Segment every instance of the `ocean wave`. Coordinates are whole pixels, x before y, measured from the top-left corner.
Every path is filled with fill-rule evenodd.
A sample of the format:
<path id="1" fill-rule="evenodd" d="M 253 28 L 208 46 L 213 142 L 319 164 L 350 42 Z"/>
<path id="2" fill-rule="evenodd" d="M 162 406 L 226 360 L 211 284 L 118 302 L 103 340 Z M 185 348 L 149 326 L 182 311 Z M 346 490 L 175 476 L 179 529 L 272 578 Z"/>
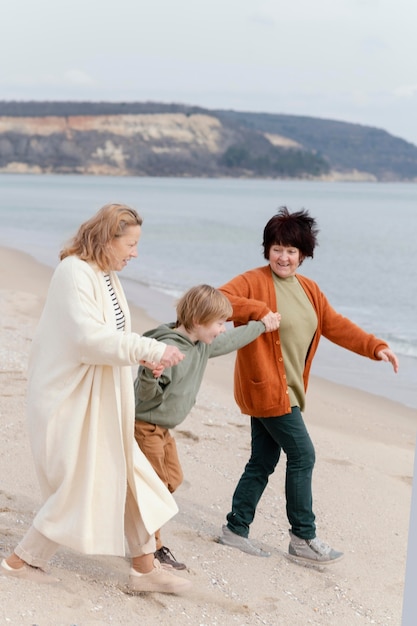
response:
<path id="1" fill-rule="evenodd" d="M 417 344 L 410 343 L 404 340 L 391 340 L 389 344 L 391 348 L 397 355 L 401 355 L 409 357 L 417 360 Z"/>
<path id="2" fill-rule="evenodd" d="M 417 336 L 408 336 L 400 331 L 396 332 L 388 331 L 380 325 L 375 326 L 375 312 L 370 313 L 362 308 L 357 308 L 354 313 L 350 312 L 349 318 L 351 319 L 367 332 L 371 333 L 381 338 L 388 343 L 393 351 L 399 356 L 404 356 L 417 359 Z M 135 286 L 145 288 L 162 295 L 171 300 L 176 300 L 193 284 L 191 281 L 189 287 L 182 284 L 174 284 L 154 277 L 144 276 L 140 276 L 136 271 L 134 276 L 126 273 L 122 276 L 123 282 L 128 285 L 130 297 L 135 301 Z M 344 315 L 348 312 L 343 311 Z"/>

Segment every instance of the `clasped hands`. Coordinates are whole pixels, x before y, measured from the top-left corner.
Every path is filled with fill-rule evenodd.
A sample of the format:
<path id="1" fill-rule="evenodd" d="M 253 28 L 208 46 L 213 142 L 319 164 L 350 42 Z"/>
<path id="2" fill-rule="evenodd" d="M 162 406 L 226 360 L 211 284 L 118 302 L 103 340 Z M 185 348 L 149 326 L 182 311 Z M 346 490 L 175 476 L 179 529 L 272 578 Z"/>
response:
<path id="1" fill-rule="evenodd" d="M 277 330 L 279 327 L 281 319 L 281 315 L 277 312 L 275 312 L 275 313 L 271 311 L 263 317 L 260 321 L 264 322 L 265 328 L 265 332 L 271 332 Z"/>
<path id="2" fill-rule="evenodd" d="M 155 378 L 159 378 L 165 369 L 176 365 L 186 357 L 176 346 L 167 345 L 165 350 L 159 363 L 151 362 L 144 360 L 140 360 L 140 364 L 147 368 L 151 370 Z"/>
<path id="3" fill-rule="evenodd" d="M 154 377 L 157 378 L 161 376 L 165 368 L 168 368 L 176 365 L 186 357 L 176 346 L 167 345 L 167 346 L 159 363 L 151 362 L 142 359 L 139 363 L 152 371 Z M 261 320 L 265 326 L 265 332 L 271 332 L 277 330 L 279 327 L 281 316 L 279 313 L 270 311 Z"/>

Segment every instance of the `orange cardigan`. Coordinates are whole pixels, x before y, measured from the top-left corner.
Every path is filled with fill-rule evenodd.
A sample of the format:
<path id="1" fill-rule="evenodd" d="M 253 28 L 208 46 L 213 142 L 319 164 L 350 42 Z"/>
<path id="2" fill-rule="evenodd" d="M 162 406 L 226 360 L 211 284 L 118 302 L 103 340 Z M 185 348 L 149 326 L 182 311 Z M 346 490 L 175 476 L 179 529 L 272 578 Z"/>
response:
<path id="1" fill-rule="evenodd" d="M 235 399 L 242 413 L 256 417 L 269 417 L 282 415 L 291 412 L 279 331 L 264 334 L 237 352 L 234 376 L 234 391 Z M 344 348 L 378 361 L 377 352 L 388 347 L 387 343 L 364 331 L 348 319 L 335 311 L 317 285 L 313 280 L 297 274 L 297 278 L 307 295 L 317 315 L 318 325 L 307 356 L 303 377 L 305 391 L 307 389 L 311 365 L 321 336 Z M 276 296 L 270 266 L 266 265 L 246 272 L 237 276 L 220 288 L 230 301 L 233 307 L 232 319 L 235 326 L 245 324 L 250 320 L 259 320 L 270 311 L 277 311 Z"/>

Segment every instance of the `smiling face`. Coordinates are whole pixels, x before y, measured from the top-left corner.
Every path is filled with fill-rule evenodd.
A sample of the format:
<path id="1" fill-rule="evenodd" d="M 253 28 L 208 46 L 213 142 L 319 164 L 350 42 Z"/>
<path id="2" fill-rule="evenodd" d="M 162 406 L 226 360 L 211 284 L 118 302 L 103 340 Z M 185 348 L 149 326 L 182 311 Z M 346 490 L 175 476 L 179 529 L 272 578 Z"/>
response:
<path id="1" fill-rule="evenodd" d="M 191 341 L 195 342 L 199 341 L 206 344 L 211 344 L 215 338 L 226 331 L 226 319 L 217 319 L 211 322 L 204 324 L 194 324 L 191 329 L 187 330 L 182 324 L 177 329 L 178 331 L 188 337 Z"/>
<path id="2" fill-rule="evenodd" d="M 109 244 L 109 249 L 111 261 L 111 265 L 110 269 L 114 271 L 121 271 L 127 264 L 131 258 L 136 258 L 138 254 L 137 248 L 141 233 L 141 227 L 138 225 L 132 225 L 125 228 L 122 235 L 114 238 Z"/>
<path id="3" fill-rule="evenodd" d="M 211 344 L 216 337 L 222 333 L 226 332 L 225 322 L 227 321 L 224 319 L 220 319 L 209 323 L 210 324 L 199 324 L 194 327 L 193 332 L 195 339 L 203 343 L 207 344 Z"/>
<path id="4" fill-rule="evenodd" d="M 299 249 L 295 247 L 278 245 L 277 244 L 270 247 L 268 260 L 271 268 L 274 273 L 281 278 L 286 278 L 294 275 L 303 259 Z"/>

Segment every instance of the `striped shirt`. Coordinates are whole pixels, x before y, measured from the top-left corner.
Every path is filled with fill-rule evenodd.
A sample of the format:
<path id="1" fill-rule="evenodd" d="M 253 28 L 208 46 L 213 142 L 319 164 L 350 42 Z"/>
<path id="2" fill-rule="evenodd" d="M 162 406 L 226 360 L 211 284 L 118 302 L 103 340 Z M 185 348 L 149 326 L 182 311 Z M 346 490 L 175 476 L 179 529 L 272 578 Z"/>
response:
<path id="1" fill-rule="evenodd" d="M 125 317 L 117 299 L 117 297 L 110 279 L 110 274 L 103 274 L 110 294 L 114 309 L 115 313 L 117 330 L 124 330 L 125 324 Z"/>

